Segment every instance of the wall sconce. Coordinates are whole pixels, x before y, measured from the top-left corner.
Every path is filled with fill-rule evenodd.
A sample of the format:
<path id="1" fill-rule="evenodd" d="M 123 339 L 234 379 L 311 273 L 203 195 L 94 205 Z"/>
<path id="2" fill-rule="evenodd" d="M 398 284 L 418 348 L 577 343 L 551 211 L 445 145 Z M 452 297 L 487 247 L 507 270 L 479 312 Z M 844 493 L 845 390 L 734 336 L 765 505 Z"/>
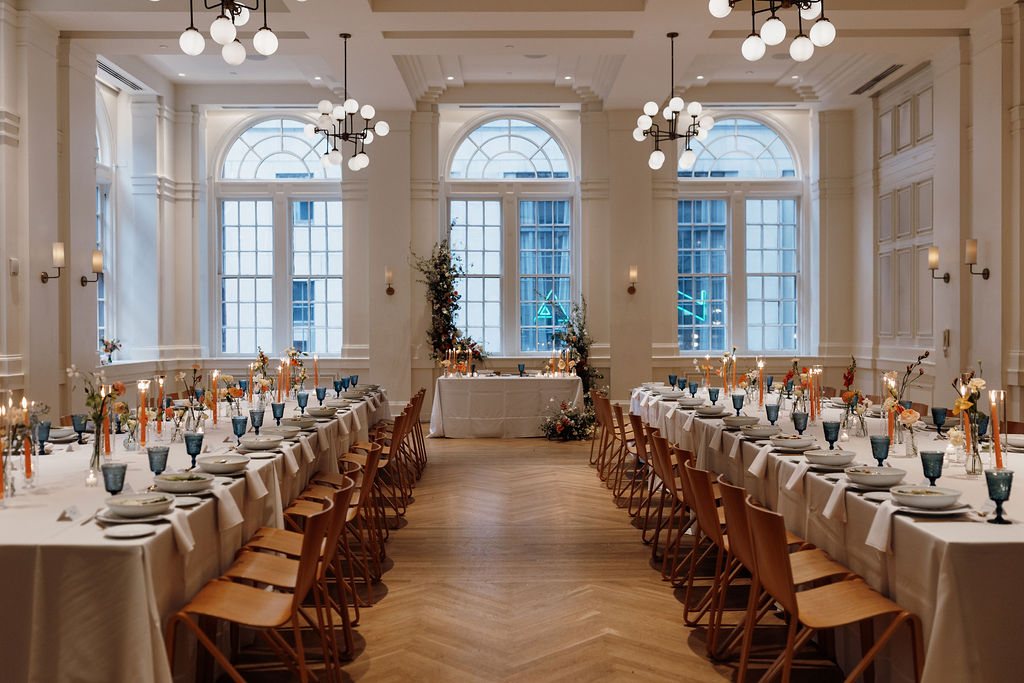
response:
<path id="1" fill-rule="evenodd" d="M 630 284 L 626 291 L 631 295 L 634 295 L 636 292 L 636 286 L 638 279 L 638 269 L 637 265 L 629 265 L 629 280 Z"/>
<path id="2" fill-rule="evenodd" d="M 950 283 L 950 274 L 947 272 L 940 276 L 936 275 L 936 272 L 939 266 L 939 247 L 933 246 L 928 248 L 928 267 L 932 274 L 932 279 L 944 281 L 946 283 Z"/>
<path id="3" fill-rule="evenodd" d="M 91 279 L 83 275 L 80 280 L 81 286 L 84 287 L 91 282 L 97 282 L 99 278 L 99 274 L 103 273 L 103 255 L 101 250 L 93 250 L 92 255 L 92 273 L 96 276 Z"/>
<path id="4" fill-rule="evenodd" d="M 970 273 L 973 275 L 981 275 L 984 280 L 988 280 L 990 276 L 990 272 L 987 267 L 980 271 L 976 272 L 973 267 L 977 264 L 977 239 L 966 239 L 965 243 L 964 264 L 970 266 Z"/>
<path id="5" fill-rule="evenodd" d="M 52 263 L 53 267 L 57 268 L 57 275 L 51 275 L 45 271 L 41 271 L 41 281 L 44 285 L 51 279 L 58 279 L 61 275 L 61 271 L 65 266 L 65 251 L 63 242 L 54 242 L 52 245 Z"/>
<path id="6" fill-rule="evenodd" d="M 386 294 L 389 296 L 393 296 L 395 292 L 393 285 L 393 273 L 391 267 L 385 267 L 385 274 Z"/>

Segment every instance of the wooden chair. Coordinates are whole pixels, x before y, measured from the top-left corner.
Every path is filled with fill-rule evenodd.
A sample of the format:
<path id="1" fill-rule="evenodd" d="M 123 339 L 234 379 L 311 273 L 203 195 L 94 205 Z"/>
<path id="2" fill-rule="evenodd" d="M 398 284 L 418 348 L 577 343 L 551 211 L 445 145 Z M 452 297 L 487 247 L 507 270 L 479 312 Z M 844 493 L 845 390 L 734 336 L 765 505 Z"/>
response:
<path id="1" fill-rule="evenodd" d="M 180 623 L 194 633 L 199 642 L 236 683 L 245 683 L 244 679 L 192 616 L 205 617 L 225 621 L 257 631 L 302 683 L 309 681 L 301 632 L 300 617 L 303 603 L 312 589 L 316 580 L 319 561 L 333 505 L 328 502 L 323 505 L 321 510 L 307 519 L 293 593 L 270 591 L 229 580 L 223 577 L 211 581 L 205 585 L 193 599 L 169 619 L 165 636 L 168 659 L 172 664 L 175 660 L 175 642 L 176 626 Z M 294 647 L 285 640 L 280 631 L 290 626 L 294 640 Z"/>
<path id="2" fill-rule="evenodd" d="M 822 387 L 822 396 L 826 398 L 833 398 L 838 395 L 837 388 L 829 386 Z"/>
<path id="3" fill-rule="evenodd" d="M 910 631 L 915 680 L 920 682 L 923 664 L 923 652 L 921 626 L 919 618 L 870 588 L 862 579 L 858 578 L 796 592 L 786 539 L 785 525 L 781 515 L 753 504 L 748 499 L 747 506 L 759 583 L 788 615 L 787 639 L 785 648 L 761 679 L 770 680 L 781 672 L 782 683 L 789 683 L 795 656 L 815 632 L 860 623 L 862 658 L 845 680 L 851 683 L 867 672 L 870 677 L 874 657 L 904 623 Z M 876 642 L 874 638 L 872 620 L 886 616 L 891 617 L 891 622 Z M 750 656 L 745 642 L 744 656 Z"/>
<path id="4" fill-rule="evenodd" d="M 689 516 L 679 476 L 674 465 L 671 452 L 672 448 L 667 440 L 659 435 L 653 433 L 648 440 L 652 446 L 651 451 L 652 459 L 659 478 L 662 482 L 665 494 L 659 506 L 652 546 L 652 559 L 656 560 L 658 556 L 659 538 L 660 532 L 665 531 L 665 543 L 661 558 L 661 574 L 663 580 L 674 580 L 672 569 L 677 565 L 678 548 L 682 537 L 695 524 L 695 518 Z M 668 515 L 664 514 L 666 499 L 668 503 Z M 678 528 L 674 528 L 678 519 Z"/>
<path id="5" fill-rule="evenodd" d="M 616 463 L 615 468 L 616 476 L 612 488 L 614 498 L 617 504 L 624 495 L 627 488 L 631 488 L 633 480 L 639 476 L 641 468 L 635 439 L 633 437 L 631 425 L 627 431 L 627 421 L 624 416 L 624 412 L 621 404 L 614 404 L 612 408 L 615 422 L 615 427 L 622 446 L 619 451 L 620 455 Z"/>
<path id="6" fill-rule="evenodd" d="M 594 437 L 591 442 L 591 447 L 589 459 L 589 464 L 597 466 L 599 460 L 604 453 L 607 442 L 610 437 L 604 418 L 602 407 L 598 405 L 600 400 L 606 398 L 597 389 L 591 389 L 590 394 L 595 412 L 595 432 Z"/>
<path id="7" fill-rule="evenodd" d="M 1006 423 L 1006 433 L 1013 434 L 1024 434 L 1024 422 L 1020 422 L 1007 420 Z"/>
<path id="8" fill-rule="evenodd" d="M 912 402 L 911 408 L 919 413 L 922 417 L 926 416 L 930 416 L 929 405 L 927 404 L 916 402 Z"/>

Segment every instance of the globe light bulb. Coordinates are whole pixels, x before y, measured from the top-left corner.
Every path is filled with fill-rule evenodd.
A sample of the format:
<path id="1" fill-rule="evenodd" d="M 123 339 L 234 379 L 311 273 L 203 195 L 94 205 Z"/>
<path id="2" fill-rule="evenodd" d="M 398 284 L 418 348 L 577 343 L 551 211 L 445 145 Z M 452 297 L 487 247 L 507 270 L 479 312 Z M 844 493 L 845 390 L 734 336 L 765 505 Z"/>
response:
<path id="1" fill-rule="evenodd" d="M 387 136 L 390 131 L 389 124 L 385 121 L 381 120 L 376 122 L 374 126 L 374 131 L 378 136 L 383 137 Z"/>
<path id="2" fill-rule="evenodd" d="M 702 106 L 699 102 L 691 101 L 687 108 L 687 113 L 692 117 L 696 117 L 700 115 L 702 111 Z"/>
<path id="3" fill-rule="evenodd" d="M 671 121 L 675 118 L 676 114 L 670 107 L 667 106 L 663 109 L 662 114 L 663 118 L 667 121 Z"/>
<path id="4" fill-rule="evenodd" d="M 373 133 L 371 130 L 367 130 L 364 135 L 363 144 L 366 145 L 371 144 L 375 138 Z"/>
<path id="5" fill-rule="evenodd" d="M 702 130 L 709 131 L 713 128 L 716 122 L 714 118 L 710 115 L 706 115 L 701 117 L 698 121 L 699 125 Z"/>
<path id="6" fill-rule="evenodd" d="M 344 108 L 340 105 L 334 107 L 331 113 L 331 118 L 338 121 L 342 121 L 345 117 L 345 113 Z"/>
<path id="7" fill-rule="evenodd" d="M 210 27 L 210 34 L 212 39 L 219 44 L 223 45 L 227 45 L 234 41 L 237 35 L 236 27 L 228 17 L 222 14 L 213 21 Z"/>
<path id="8" fill-rule="evenodd" d="M 255 34 L 253 40 L 253 45 L 256 51 L 261 54 L 267 56 L 273 55 L 277 51 L 279 44 L 278 39 L 272 30 L 267 27 L 262 27 Z"/>
<path id="9" fill-rule="evenodd" d="M 360 169 L 366 168 L 370 163 L 370 158 L 365 152 L 361 152 L 354 158 L 359 159 L 360 163 Z"/>
<path id="10" fill-rule="evenodd" d="M 787 29 L 783 21 L 776 16 L 772 16 L 761 25 L 760 36 L 766 45 L 773 46 L 780 44 L 785 38 Z"/>
<path id="11" fill-rule="evenodd" d="M 640 129 L 645 131 L 651 128 L 653 121 L 651 117 L 645 114 L 643 114 L 637 118 L 637 125 Z"/>
<path id="12" fill-rule="evenodd" d="M 665 154 L 660 150 L 654 150 L 649 157 L 648 165 L 653 170 L 659 170 L 663 166 L 665 159 Z"/>
<path id="13" fill-rule="evenodd" d="M 357 101 L 350 98 L 345 100 L 343 104 L 346 113 L 351 114 L 355 114 L 359 109 L 359 105 Z"/>
<path id="14" fill-rule="evenodd" d="M 681 155 L 679 163 L 679 168 L 684 169 L 691 169 L 695 163 L 697 157 L 696 153 L 691 150 L 687 149 Z"/>
<path id="15" fill-rule="evenodd" d="M 708 138 L 709 134 L 707 129 L 703 129 L 699 130 L 695 137 L 697 140 L 703 142 Z"/>
<path id="16" fill-rule="evenodd" d="M 198 29 L 193 26 L 188 27 L 179 37 L 179 45 L 183 53 L 192 56 L 196 56 L 202 53 L 205 48 L 205 39 Z"/>
<path id="17" fill-rule="evenodd" d="M 307 123 L 304 127 L 304 132 L 307 138 L 312 138 L 315 134 L 315 125 L 311 123 Z"/>
<path id="18" fill-rule="evenodd" d="M 633 129 L 632 135 L 633 139 L 638 142 L 642 142 L 645 137 L 644 131 L 640 127 Z"/>
<path id="19" fill-rule="evenodd" d="M 331 165 L 331 161 L 329 156 L 326 152 L 321 158 L 321 164 L 324 169 L 328 169 Z"/>
<path id="20" fill-rule="evenodd" d="M 235 40 L 222 47 L 222 56 L 225 62 L 232 66 L 237 66 L 243 63 L 246 57 L 246 51 L 244 46 L 239 40 Z"/>
<path id="21" fill-rule="evenodd" d="M 684 108 L 684 100 L 680 97 L 672 97 L 669 102 L 669 108 L 675 112 L 681 112 Z"/>
<path id="22" fill-rule="evenodd" d="M 825 47 L 831 44 L 835 40 L 836 34 L 836 29 L 830 20 L 824 18 L 817 21 L 812 27 L 810 31 L 810 39 L 813 44 L 818 47 Z"/>
<path id="23" fill-rule="evenodd" d="M 805 34 L 800 34 L 791 42 L 789 51 L 791 58 L 798 62 L 804 62 L 810 59 L 814 51 L 814 45 L 810 39 Z"/>
<path id="24" fill-rule="evenodd" d="M 322 114 L 329 114 L 332 110 L 332 103 L 328 100 L 324 99 L 319 102 L 317 107 L 319 112 Z"/>
<path id="25" fill-rule="evenodd" d="M 820 2 L 813 2 L 807 7 L 800 10 L 800 15 L 803 20 L 808 21 L 814 20 L 816 18 L 820 15 L 822 10 Z"/>
<path id="26" fill-rule="evenodd" d="M 238 5 L 238 13 L 234 15 L 234 19 L 233 22 L 236 27 L 244 26 L 250 19 L 250 10 L 244 6 Z"/>
<path id="27" fill-rule="evenodd" d="M 337 165 L 341 164 L 343 160 L 343 156 L 341 151 L 337 149 L 333 149 L 328 156 L 330 161 L 332 165 Z"/>
<path id="28" fill-rule="evenodd" d="M 347 164 L 349 169 L 355 172 L 360 169 L 359 163 L 354 155 L 348 160 Z"/>
<path id="29" fill-rule="evenodd" d="M 368 121 L 373 119 L 375 115 L 375 108 L 370 105 L 364 105 L 360 110 L 360 114 L 364 119 Z"/>
<path id="30" fill-rule="evenodd" d="M 643 114 L 653 117 L 657 113 L 659 108 L 657 103 L 653 101 L 649 101 L 643 105 Z"/>
<path id="31" fill-rule="evenodd" d="M 729 2 L 729 0 L 709 0 L 708 7 L 709 7 L 709 11 L 713 17 L 721 19 L 729 15 L 732 11 L 732 7 Z"/>
<path id="32" fill-rule="evenodd" d="M 759 35 L 751 33 L 744 41 L 741 47 L 741 52 L 744 58 L 749 61 L 757 61 L 763 57 L 766 51 L 766 45 Z"/>
<path id="33" fill-rule="evenodd" d="M 318 120 L 318 127 L 323 130 L 326 130 L 330 128 L 332 124 L 331 118 L 326 114 L 321 114 Z"/>

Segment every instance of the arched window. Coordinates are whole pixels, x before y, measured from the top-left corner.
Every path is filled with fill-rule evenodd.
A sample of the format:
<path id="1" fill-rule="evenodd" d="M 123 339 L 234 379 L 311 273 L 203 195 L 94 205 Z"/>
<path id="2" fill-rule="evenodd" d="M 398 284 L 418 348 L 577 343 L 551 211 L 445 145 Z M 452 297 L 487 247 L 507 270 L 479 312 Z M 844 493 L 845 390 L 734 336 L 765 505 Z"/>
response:
<path id="1" fill-rule="evenodd" d="M 103 271 L 97 274 L 96 290 L 97 302 L 97 348 L 102 349 L 102 339 L 113 339 L 116 335 L 113 324 L 113 303 L 107 275 L 112 272 L 114 250 L 112 244 L 114 234 L 111 198 L 112 194 L 114 170 L 112 165 L 114 161 L 113 138 L 110 122 L 101 93 L 97 84 L 96 101 L 96 177 L 95 200 L 96 217 L 95 228 L 95 249 L 102 253 L 103 263 Z"/>
<path id="2" fill-rule="evenodd" d="M 731 116 L 717 122 L 705 141 L 691 141 L 691 147 L 698 157 L 691 170 L 678 170 L 680 195 L 676 225 L 678 238 L 677 324 L 681 353 L 725 352 L 735 344 L 741 353 L 791 353 L 800 349 L 799 330 L 808 328 L 799 321 L 800 264 L 802 232 L 800 201 L 804 187 L 793 152 L 778 132 L 761 121 Z M 721 198 L 726 190 L 732 199 Z"/>
<path id="3" fill-rule="evenodd" d="M 483 343 L 488 353 L 509 355 L 548 351 L 555 347 L 554 334 L 563 327 L 570 311 L 573 289 L 573 200 L 576 184 L 570 181 L 570 164 L 565 150 L 549 130 L 529 119 L 506 116 L 477 124 L 458 141 L 447 172 L 447 230 L 453 255 L 467 272 L 458 287 L 463 299 L 455 322 L 464 333 Z"/>
<path id="4" fill-rule="evenodd" d="M 230 141 L 223 159 L 220 180 L 217 184 L 217 268 L 220 338 L 214 347 L 224 354 L 253 354 L 259 346 L 268 351 L 293 346 L 308 353 L 340 354 L 342 342 L 342 276 L 343 272 L 342 209 L 340 198 L 340 167 L 323 168 L 315 143 L 304 136 L 305 120 L 280 117 L 257 121 Z"/>

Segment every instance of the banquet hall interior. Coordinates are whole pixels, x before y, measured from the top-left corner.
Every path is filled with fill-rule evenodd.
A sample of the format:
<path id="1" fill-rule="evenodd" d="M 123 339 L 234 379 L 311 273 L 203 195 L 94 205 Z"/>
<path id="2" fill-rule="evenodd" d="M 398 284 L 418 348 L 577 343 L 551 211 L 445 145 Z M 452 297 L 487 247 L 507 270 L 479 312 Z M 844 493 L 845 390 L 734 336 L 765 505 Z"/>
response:
<path id="1" fill-rule="evenodd" d="M 1011 681 L 1024 666 L 1018 635 L 1024 627 L 1024 531 L 1011 480 L 1024 459 L 1024 4 L 991 0 L 0 0 L 0 672 L 9 681 L 541 681 L 565 679 L 671 681 Z"/>

